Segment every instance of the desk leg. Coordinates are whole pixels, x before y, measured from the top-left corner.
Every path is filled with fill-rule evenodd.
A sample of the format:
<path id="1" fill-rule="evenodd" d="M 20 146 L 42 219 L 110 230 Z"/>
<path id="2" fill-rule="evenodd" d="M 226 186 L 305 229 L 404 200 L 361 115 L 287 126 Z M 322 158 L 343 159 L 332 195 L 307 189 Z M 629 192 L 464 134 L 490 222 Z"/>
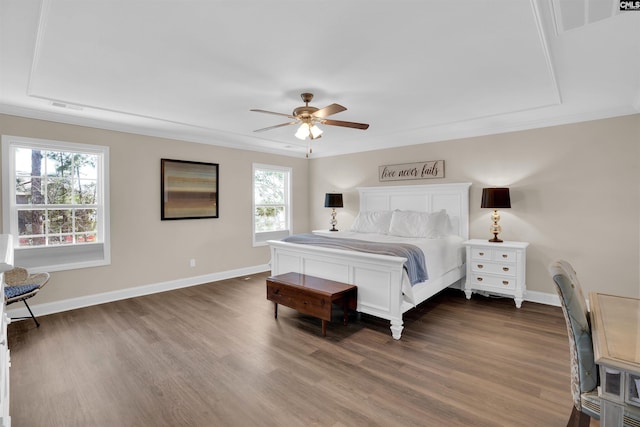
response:
<path id="1" fill-rule="evenodd" d="M 277 318 L 278 310 L 278 303 L 275 303 L 274 301 L 274 318 L 278 319 Z"/>
<path id="2" fill-rule="evenodd" d="M 624 419 L 624 407 L 618 404 L 607 400 L 603 398 L 601 400 L 601 412 L 600 427 L 623 427 Z"/>

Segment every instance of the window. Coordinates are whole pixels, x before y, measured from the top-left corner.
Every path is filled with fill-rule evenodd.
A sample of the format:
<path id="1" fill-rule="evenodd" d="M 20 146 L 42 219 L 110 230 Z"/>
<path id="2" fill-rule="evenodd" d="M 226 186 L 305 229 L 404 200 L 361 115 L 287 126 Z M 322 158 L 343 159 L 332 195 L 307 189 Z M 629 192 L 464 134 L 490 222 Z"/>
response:
<path id="1" fill-rule="evenodd" d="M 291 168 L 254 164 L 253 169 L 253 226 L 254 246 L 266 244 L 266 240 L 280 239 L 291 234 L 291 211 L 290 192 Z"/>
<path id="2" fill-rule="evenodd" d="M 13 235 L 15 264 L 37 270 L 53 271 L 104 265 L 110 263 L 109 240 L 109 219 L 107 173 L 108 169 L 108 147 L 7 136 L 2 136 L 3 201 L 3 232 Z"/>

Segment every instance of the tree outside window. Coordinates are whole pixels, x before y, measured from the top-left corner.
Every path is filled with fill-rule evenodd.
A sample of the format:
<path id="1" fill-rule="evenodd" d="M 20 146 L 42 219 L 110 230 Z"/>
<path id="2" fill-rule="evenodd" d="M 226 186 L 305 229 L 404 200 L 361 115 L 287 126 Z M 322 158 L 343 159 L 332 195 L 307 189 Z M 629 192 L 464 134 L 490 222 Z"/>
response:
<path id="1" fill-rule="evenodd" d="M 15 200 L 18 218 L 18 246 L 44 246 L 73 244 L 95 242 L 97 237 L 97 170 L 98 156 L 91 154 L 43 150 L 21 147 L 15 149 Z"/>
<path id="2" fill-rule="evenodd" d="M 255 217 L 256 232 L 283 230 L 285 227 L 285 196 L 284 192 L 285 180 L 285 172 L 264 170 L 257 170 L 255 176 L 255 202 L 256 206 Z"/>

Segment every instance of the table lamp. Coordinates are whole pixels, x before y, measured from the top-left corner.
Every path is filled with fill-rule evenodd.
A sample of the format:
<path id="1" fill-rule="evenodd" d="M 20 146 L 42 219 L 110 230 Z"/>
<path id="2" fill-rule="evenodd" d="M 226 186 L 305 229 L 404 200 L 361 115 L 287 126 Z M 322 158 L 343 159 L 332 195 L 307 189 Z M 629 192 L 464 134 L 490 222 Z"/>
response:
<path id="1" fill-rule="evenodd" d="M 343 195 L 340 193 L 326 193 L 325 198 L 325 202 L 324 206 L 327 208 L 332 208 L 331 219 L 330 223 L 333 227 L 328 231 L 339 231 L 335 227 L 337 224 L 336 216 L 336 212 L 335 208 L 343 208 Z"/>
<path id="2" fill-rule="evenodd" d="M 498 238 L 498 234 L 502 231 L 501 227 L 498 223 L 500 219 L 498 211 L 499 208 L 511 208 L 510 201 L 509 188 L 484 188 L 482 192 L 482 197 L 481 208 L 490 208 L 494 210 L 491 216 L 492 224 L 489 231 L 495 235 L 489 242 L 502 242 L 504 241 Z"/>

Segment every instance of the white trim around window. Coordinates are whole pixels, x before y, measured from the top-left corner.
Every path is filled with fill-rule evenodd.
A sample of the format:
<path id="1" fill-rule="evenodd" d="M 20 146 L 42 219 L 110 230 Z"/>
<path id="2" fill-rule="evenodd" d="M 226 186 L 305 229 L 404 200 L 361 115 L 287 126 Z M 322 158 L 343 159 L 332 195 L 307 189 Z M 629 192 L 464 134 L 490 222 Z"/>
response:
<path id="1" fill-rule="evenodd" d="M 266 246 L 268 240 L 279 240 L 287 236 L 291 235 L 292 225 L 292 209 L 291 194 L 292 168 L 288 167 L 270 165 L 254 163 L 252 171 L 252 226 L 253 246 Z M 284 206 L 284 218 L 281 222 L 281 226 L 274 230 L 266 231 L 256 231 L 256 207 L 264 205 L 256 203 L 256 184 L 255 179 L 257 170 L 280 172 L 284 172 L 285 176 L 282 189 L 284 194 L 284 199 L 276 203 L 280 207 Z"/>
<path id="2" fill-rule="evenodd" d="M 14 265 L 25 267 L 34 272 L 43 271 L 58 271 L 90 267 L 110 265 L 110 219 L 109 196 L 109 147 L 4 135 L 2 135 L 2 173 L 3 233 L 12 235 L 14 242 Z M 95 241 L 91 242 L 44 246 L 19 246 L 18 207 L 16 200 L 16 152 L 17 148 L 38 149 L 45 151 L 58 151 L 71 153 L 90 154 L 97 157 L 97 190 L 96 204 L 91 206 L 96 212 L 97 229 L 95 231 Z"/>

